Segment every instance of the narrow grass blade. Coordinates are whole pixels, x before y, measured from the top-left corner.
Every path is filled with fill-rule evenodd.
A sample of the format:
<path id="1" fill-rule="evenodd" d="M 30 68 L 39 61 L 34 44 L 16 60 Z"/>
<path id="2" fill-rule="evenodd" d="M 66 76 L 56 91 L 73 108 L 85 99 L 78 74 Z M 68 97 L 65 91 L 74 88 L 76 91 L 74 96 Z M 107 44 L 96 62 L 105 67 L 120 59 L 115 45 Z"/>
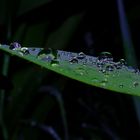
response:
<path id="1" fill-rule="evenodd" d="M 118 92 L 123 93 L 140 96 L 140 77 L 139 72 L 138 70 L 128 66 L 124 65 L 124 59 L 118 62 L 99 60 L 100 57 L 96 57 L 85 55 L 81 59 L 81 53 L 79 54 L 71 52 L 67 52 L 58 50 L 57 53 L 57 59 L 53 59 L 53 54 L 39 54 L 44 50 L 41 48 L 28 48 L 29 54 L 23 54 L 21 50 L 10 50 L 8 45 L 2 45 L 1 44 L 0 49 L 11 54 L 11 55 L 15 55 L 21 58 L 29 61 L 34 63 L 35 64 L 55 72 L 57 73 L 68 77 L 79 81 L 90 85 Z"/>

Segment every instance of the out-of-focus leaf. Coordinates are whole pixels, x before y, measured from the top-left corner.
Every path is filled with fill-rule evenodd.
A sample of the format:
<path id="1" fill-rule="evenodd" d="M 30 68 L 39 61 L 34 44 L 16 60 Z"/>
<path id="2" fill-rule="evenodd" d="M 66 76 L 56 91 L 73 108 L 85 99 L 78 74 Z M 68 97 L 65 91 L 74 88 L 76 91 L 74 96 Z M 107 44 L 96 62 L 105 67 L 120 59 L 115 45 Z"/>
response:
<path id="1" fill-rule="evenodd" d="M 23 55 L 18 51 L 10 50 L 8 45 L 1 45 L 0 49 L 10 53 L 11 54 L 27 60 L 43 67 L 47 69 L 51 70 L 60 74 L 68 77 L 85 83 L 94 86 L 118 92 L 123 93 L 140 96 L 139 90 L 140 92 L 140 76 L 138 70 L 128 67 L 123 64 L 121 67 L 117 67 L 120 66 L 121 61 L 119 62 L 107 61 L 103 63 L 98 58 L 85 55 L 84 58 L 80 59 L 78 58 L 78 54 L 76 53 L 67 52 L 63 51 L 58 51 L 57 55 L 58 55 L 57 61 L 52 59 L 51 61 L 48 61 L 49 57 L 46 55 L 42 59 L 41 61 L 40 56 L 40 54 L 38 58 L 37 54 L 41 51 L 37 51 L 40 49 L 36 48 L 35 50 L 32 50 L 32 48 L 28 48 L 30 54 L 28 55 Z M 99 65 L 101 64 L 102 66 Z"/>
<path id="2" fill-rule="evenodd" d="M 30 46 L 32 44 L 34 46 L 42 46 L 44 41 L 45 31 L 44 31 L 47 27 L 48 24 L 46 23 L 40 23 L 42 24 L 37 24 L 30 26 L 28 26 L 26 30 L 24 39 L 23 40 L 23 45 L 26 46 Z M 34 41 L 35 42 L 32 41 L 33 39 Z M 28 45 L 27 43 L 28 41 Z"/>
<path id="3" fill-rule="evenodd" d="M 29 0 L 31 1 L 27 0 L 21 0 L 19 8 L 18 15 L 20 15 L 31 10 L 40 6 L 47 3 L 51 2 L 53 0 Z"/>
<path id="4" fill-rule="evenodd" d="M 61 49 L 65 47 L 66 45 L 67 47 L 67 45 L 71 39 L 71 38 L 80 22 L 81 21 L 83 16 L 84 16 L 84 13 L 80 13 L 82 14 L 78 14 L 70 17 L 60 26 L 62 27 L 57 28 L 59 29 L 51 33 L 46 42 L 46 46 L 49 47 L 57 49 Z"/>
<path id="5" fill-rule="evenodd" d="M 18 124 L 20 119 L 24 116 L 25 110 L 29 109 L 28 108 L 29 103 L 31 102 L 33 98 L 36 94 L 36 90 L 37 91 L 41 81 L 45 73 L 34 68 L 29 68 L 31 69 L 25 69 L 16 75 L 13 80 L 14 84 L 14 88 L 10 95 L 10 101 L 7 105 L 5 113 L 6 113 L 6 117 L 8 121 L 7 122 L 8 127 L 9 125 L 10 132 L 13 131 L 14 126 Z M 9 117 L 11 118 L 10 120 L 8 119 Z M 31 81 L 33 80 L 34 82 Z M 18 103 L 18 107 L 17 105 Z M 13 121 L 10 121 L 11 120 Z"/>
<path id="6" fill-rule="evenodd" d="M 6 1 L 5 0 L 1 0 L 0 3 L 0 24 L 1 24 L 5 23 L 7 11 L 6 8 Z"/>

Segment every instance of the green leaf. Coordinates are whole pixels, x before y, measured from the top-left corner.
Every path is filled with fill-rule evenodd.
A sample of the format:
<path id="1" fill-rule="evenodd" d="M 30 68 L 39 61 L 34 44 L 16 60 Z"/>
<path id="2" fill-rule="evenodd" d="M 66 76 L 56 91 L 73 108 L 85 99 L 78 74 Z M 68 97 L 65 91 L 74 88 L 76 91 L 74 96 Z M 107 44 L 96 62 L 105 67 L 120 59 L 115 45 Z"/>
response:
<path id="1" fill-rule="evenodd" d="M 68 77 L 79 81 L 90 85 L 122 93 L 130 94 L 131 95 L 135 95 L 139 96 L 140 94 L 140 78 L 139 74 L 136 70 L 131 68 L 124 65 L 122 65 L 119 69 L 118 66 L 122 62 L 112 62 L 114 61 L 108 62 L 109 61 L 105 62 L 103 66 L 99 68 L 99 64 L 101 64 L 97 57 L 88 56 L 86 55 L 83 59 L 77 58 L 78 54 L 76 53 L 61 51 L 59 50 L 57 54 L 57 60 L 56 60 L 51 56 L 54 54 L 49 54 L 49 56 L 45 54 L 38 56 L 37 55 L 40 51 L 39 47 L 34 50 L 32 48 L 28 48 L 30 54 L 26 55 L 22 55 L 21 50 L 10 50 L 8 45 L 2 45 L 1 44 L 0 49 L 9 53 L 12 55 L 15 55 L 21 58 L 29 61 L 34 63 L 35 64 L 55 72 L 57 73 Z M 107 66 L 111 66 L 112 69 L 108 69 L 109 67 Z M 51 62 L 50 60 L 51 57 Z"/>

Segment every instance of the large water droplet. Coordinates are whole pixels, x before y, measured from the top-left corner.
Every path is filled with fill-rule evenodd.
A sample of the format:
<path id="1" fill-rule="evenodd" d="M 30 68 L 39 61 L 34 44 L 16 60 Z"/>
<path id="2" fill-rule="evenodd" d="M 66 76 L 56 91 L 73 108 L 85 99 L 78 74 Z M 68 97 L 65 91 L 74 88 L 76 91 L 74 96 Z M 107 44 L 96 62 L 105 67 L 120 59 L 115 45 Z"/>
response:
<path id="1" fill-rule="evenodd" d="M 20 51 L 23 55 L 27 55 L 30 54 L 29 49 L 25 47 L 22 47 L 20 50 Z"/>
<path id="2" fill-rule="evenodd" d="M 51 66 L 56 67 L 54 66 L 59 66 L 59 61 L 55 59 L 53 60 L 51 60 Z"/>
<path id="3" fill-rule="evenodd" d="M 79 59 L 83 59 L 87 56 L 82 52 L 79 52 L 81 53 L 78 53 L 77 58 Z"/>
<path id="4" fill-rule="evenodd" d="M 73 58 L 68 61 L 72 64 L 77 63 L 78 63 L 78 59 L 75 57 L 73 57 Z"/>
<path id="5" fill-rule="evenodd" d="M 21 49 L 21 45 L 17 42 L 14 42 L 10 44 L 9 49 L 14 50 L 16 50 Z"/>
<path id="6" fill-rule="evenodd" d="M 113 61 L 113 58 L 111 53 L 109 52 L 101 52 L 98 58 L 98 60 L 103 61 Z"/>
<path id="7" fill-rule="evenodd" d="M 38 54 L 38 58 L 43 60 L 46 61 L 44 60 L 49 61 L 57 58 L 57 51 L 52 50 L 51 48 L 49 48 L 41 50 Z"/>

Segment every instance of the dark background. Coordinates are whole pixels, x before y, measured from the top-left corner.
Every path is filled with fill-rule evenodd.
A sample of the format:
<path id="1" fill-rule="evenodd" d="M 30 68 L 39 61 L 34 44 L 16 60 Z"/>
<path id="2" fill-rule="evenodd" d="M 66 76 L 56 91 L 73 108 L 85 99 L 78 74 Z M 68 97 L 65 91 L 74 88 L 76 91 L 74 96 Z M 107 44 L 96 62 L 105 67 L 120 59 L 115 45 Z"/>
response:
<path id="1" fill-rule="evenodd" d="M 98 88 L 92 87 L 82 83 L 67 78 L 50 71 L 46 70 L 13 56 L 8 57 L 2 52 L 0 52 L 0 66 L 1 70 L 0 83 L 0 87 L 4 92 L 4 99 L 0 101 L 0 110 L 1 108 L 0 115 L 3 118 L 1 122 L 4 122 L 5 130 L 2 123 L 1 124 L 1 139 L 7 140 L 3 132 L 7 132 L 8 139 L 15 140 L 26 140 L 31 139 L 35 140 L 42 139 L 57 140 L 61 139 L 68 140 L 122 140 L 140 139 L 140 126 L 139 121 L 140 117 L 139 110 L 140 104 L 139 97 L 135 97 L 128 95 L 124 95 L 120 93 L 116 93 Z M 122 2 L 125 14 L 126 20 L 128 24 L 127 29 L 131 35 L 129 39 L 126 37 L 126 44 L 131 41 L 133 44 L 130 50 L 134 50 L 134 55 L 128 50 L 128 46 L 123 43 L 125 38 L 122 35 L 123 30 L 121 27 L 121 22 L 118 10 L 118 0 L 110 1 L 80 1 L 68 0 L 67 1 L 57 0 L 0 0 L 0 44 L 9 44 L 15 41 L 19 42 L 22 46 L 33 47 L 41 47 L 45 48 L 49 47 L 62 50 L 76 52 L 83 52 L 90 55 L 97 56 L 103 51 L 112 52 L 115 62 L 124 57 L 132 66 L 136 66 L 127 59 L 132 54 L 132 59 L 136 58 L 138 68 L 140 64 L 139 46 L 140 14 L 140 4 L 135 0 L 119 0 Z M 3 69 L 4 65 L 8 66 L 6 74 Z M 0 100 L 3 97 L 2 90 Z M 4 100 L 4 107 L 2 107 L 2 103 Z M 6 62 L 6 58 L 9 60 Z"/>

